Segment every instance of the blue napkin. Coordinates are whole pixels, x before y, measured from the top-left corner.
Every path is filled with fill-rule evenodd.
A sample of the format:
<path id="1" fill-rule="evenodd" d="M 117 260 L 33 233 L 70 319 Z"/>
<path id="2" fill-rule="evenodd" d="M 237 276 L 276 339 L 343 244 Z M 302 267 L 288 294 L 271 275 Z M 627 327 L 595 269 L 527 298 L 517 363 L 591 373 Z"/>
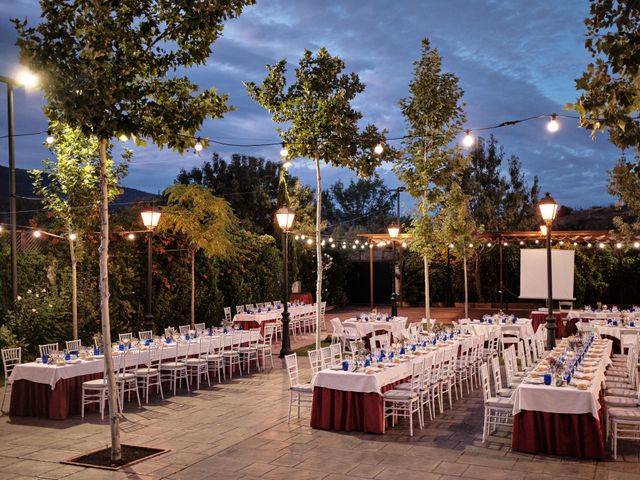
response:
<path id="1" fill-rule="evenodd" d="M 342 370 L 344 371 L 348 371 L 349 367 L 349 362 L 345 360 L 345 361 L 342 362 Z"/>
<path id="2" fill-rule="evenodd" d="M 400 355 L 404 355 L 405 353 L 405 349 L 403 346 L 400 350 Z"/>

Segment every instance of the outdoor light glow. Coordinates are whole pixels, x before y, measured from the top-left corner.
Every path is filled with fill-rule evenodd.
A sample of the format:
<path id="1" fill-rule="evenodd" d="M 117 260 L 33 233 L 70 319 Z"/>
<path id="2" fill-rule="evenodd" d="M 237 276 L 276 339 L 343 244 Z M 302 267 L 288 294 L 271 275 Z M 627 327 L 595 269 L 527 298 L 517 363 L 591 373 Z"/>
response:
<path id="1" fill-rule="evenodd" d="M 306 239 L 306 235 L 301 235 L 300 238 L 302 240 Z"/>
<path id="2" fill-rule="evenodd" d="M 280 150 L 280 155 L 283 159 L 284 158 L 288 157 L 289 153 L 287 148 L 284 143 L 283 143 Z"/>
<path id="3" fill-rule="evenodd" d="M 617 244 L 616 242 L 616 247 L 617 249 L 621 249 L 622 247 L 622 243 L 618 242 Z"/>
<path id="4" fill-rule="evenodd" d="M 640 248 L 640 243 L 638 242 L 634 242 L 634 248 Z M 0 230 L 1 232 L 1 228 L 0 226 Z"/>
<path id="5" fill-rule="evenodd" d="M 537 238 L 535 241 L 536 244 L 539 244 L 539 240 Z"/>
<path id="6" fill-rule="evenodd" d="M 68 239 L 72 241 L 76 241 L 77 239 L 77 234 L 75 233 L 71 233 L 68 235 Z"/>
<path id="7" fill-rule="evenodd" d="M 453 247 L 454 249 L 454 246 L 451 242 L 448 246 L 448 248 L 452 249 Z"/>
<path id="8" fill-rule="evenodd" d="M 506 242 L 504 242 L 503 245 L 506 246 L 509 244 Z"/>
<path id="9" fill-rule="evenodd" d="M 547 225 L 551 224 L 554 220 L 556 216 L 558 208 L 558 205 L 548 192 L 547 192 L 544 198 L 540 201 L 538 206 L 543 220 L 544 220 Z"/>
<path id="10" fill-rule="evenodd" d="M 335 248 L 336 247 L 335 243 L 332 243 L 331 246 L 331 248 Z"/>
<path id="11" fill-rule="evenodd" d="M 540 228 L 541 234 L 544 236 L 548 235 L 547 234 L 547 226 L 545 225 L 541 225 Z"/>
<path id="12" fill-rule="evenodd" d="M 466 148 L 472 147 L 475 141 L 474 138 L 471 134 L 470 130 L 466 130 L 465 135 L 462 140 L 462 145 Z"/>
<path id="13" fill-rule="evenodd" d="M 282 165 L 282 167 L 286 170 L 287 170 L 291 167 L 292 163 L 291 161 L 287 160 Z"/>
<path id="14" fill-rule="evenodd" d="M 121 142 L 125 142 L 128 141 L 128 136 L 125 134 L 120 134 L 118 137 L 118 138 Z"/>
<path id="15" fill-rule="evenodd" d="M 131 241 L 135 239 L 135 235 L 136 234 L 130 233 L 127 235 L 127 239 Z"/>
<path id="16" fill-rule="evenodd" d="M 42 232 L 40 230 L 36 230 L 33 232 L 33 236 L 36 238 L 40 238 L 42 236 Z"/>
<path id="17" fill-rule="evenodd" d="M 313 243 L 313 239 L 309 238 L 306 241 L 306 242 L 308 245 L 312 245 Z"/>
<path id="18" fill-rule="evenodd" d="M 524 245 L 524 241 L 520 241 L 520 245 Z"/>
<path id="19" fill-rule="evenodd" d="M 547 129 L 550 133 L 554 133 L 558 131 L 560 127 L 559 123 L 557 120 L 557 115 L 553 113 L 550 120 L 547 124 Z"/>
<path id="20" fill-rule="evenodd" d="M 24 68 L 19 71 L 15 77 L 16 82 L 21 86 L 28 88 L 32 88 L 37 86 L 39 81 L 38 77 L 36 74 L 25 68 Z"/>
<path id="21" fill-rule="evenodd" d="M 283 231 L 287 232 L 291 229 L 295 216 L 295 212 L 291 209 L 287 207 L 281 207 L 276 213 L 276 219 L 279 226 Z M 302 236 L 301 238 L 303 239 L 306 237 Z M 298 237 L 296 234 L 296 239 Z"/>
<path id="22" fill-rule="evenodd" d="M 150 210 L 142 211 L 141 214 L 143 224 L 148 230 L 152 230 L 157 226 L 161 216 L 161 212 L 158 210 L 152 209 Z"/>
<path id="23" fill-rule="evenodd" d="M 599 245 L 599 248 L 603 249 L 604 247 L 605 249 L 605 244 L 601 242 Z"/>
<path id="24" fill-rule="evenodd" d="M 573 246 L 577 246 L 579 244 L 577 242 L 573 242 Z"/>
<path id="25" fill-rule="evenodd" d="M 397 238 L 399 234 L 400 230 L 399 226 L 394 223 L 395 224 L 391 224 L 388 228 L 388 233 L 391 239 L 392 238 Z"/>
<path id="26" fill-rule="evenodd" d="M 591 243 L 587 243 L 587 248 L 591 248 L 592 244 L 591 246 Z"/>
<path id="27" fill-rule="evenodd" d="M 332 243 L 334 242 L 334 239 L 331 237 L 329 237 L 328 241 Z"/>
<path id="28" fill-rule="evenodd" d="M 563 241 L 560 241 L 559 244 L 560 245 L 562 246 L 564 243 Z"/>
<path id="29" fill-rule="evenodd" d="M 45 141 L 47 145 L 52 145 L 55 141 L 55 137 L 50 133 L 52 132 L 48 131 L 47 134 Z"/>
<path id="30" fill-rule="evenodd" d="M 473 246 L 473 243 L 470 243 L 469 246 L 469 248 L 473 248 L 474 244 Z"/>
<path id="31" fill-rule="evenodd" d="M 203 148 L 203 146 L 199 138 L 194 147 L 194 150 L 197 152 L 201 152 Z"/>
<path id="32" fill-rule="evenodd" d="M 301 239 L 300 238 L 299 235 L 295 235 L 294 239 L 297 240 Z"/>
<path id="33" fill-rule="evenodd" d="M 491 247 L 493 245 L 490 243 L 491 242 L 487 243 L 487 247 Z"/>
<path id="34" fill-rule="evenodd" d="M 374 148 L 374 153 L 378 155 L 382 154 L 384 150 L 384 146 L 383 145 L 379 143 Z"/>

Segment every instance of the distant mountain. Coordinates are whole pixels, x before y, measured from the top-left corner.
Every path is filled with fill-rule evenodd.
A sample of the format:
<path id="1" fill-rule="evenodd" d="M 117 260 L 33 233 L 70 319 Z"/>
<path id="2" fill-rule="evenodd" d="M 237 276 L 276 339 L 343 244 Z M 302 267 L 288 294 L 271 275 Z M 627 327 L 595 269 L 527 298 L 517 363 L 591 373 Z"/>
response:
<path id="1" fill-rule="evenodd" d="M 39 202 L 36 198 L 31 179 L 26 169 L 16 169 L 17 211 L 39 209 Z M 124 205 L 152 199 L 158 197 L 154 194 L 142 191 L 134 188 L 124 187 L 124 191 L 112 205 Z M 9 203 L 8 197 L 9 189 L 9 168 L 5 166 L 0 166 L 0 212 L 7 212 Z M 8 214 L 0 213 L 0 221 L 8 222 Z"/>
<path id="2" fill-rule="evenodd" d="M 632 221 L 633 217 L 626 206 L 618 207 L 611 205 L 612 206 L 598 207 L 598 206 L 582 209 L 574 209 L 564 206 L 560 207 L 557 218 L 554 223 L 554 229 L 559 230 L 610 230 L 614 228 L 613 219 L 618 216 L 621 217 L 626 221 Z"/>

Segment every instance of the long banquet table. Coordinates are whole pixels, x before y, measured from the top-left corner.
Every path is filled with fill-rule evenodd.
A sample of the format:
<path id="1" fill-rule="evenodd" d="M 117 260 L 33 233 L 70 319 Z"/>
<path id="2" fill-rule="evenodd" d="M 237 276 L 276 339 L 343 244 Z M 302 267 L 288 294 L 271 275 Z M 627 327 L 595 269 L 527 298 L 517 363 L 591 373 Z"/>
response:
<path id="1" fill-rule="evenodd" d="M 262 335 L 264 332 L 264 327 L 265 323 L 277 322 L 282 316 L 283 309 L 271 307 L 270 310 L 263 309 L 263 311 L 250 313 L 246 312 L 234 315 L 233 319 L 233 323 L 240 326 L 244 330 L 248 330 L 252 328 L 260 328 Z M 316 310 L 316 305 L 301 305 L 299 306 L 290 306 L 288 310 L 291 316 L 298 315 L 307 315 L 314 314 Z"/>
<path id="2" fill-rule="evenodd" d="M 408 317 L 404 317 L 396 316 L 387 321 L 383 316 L 378 320 L 374 318 L 370 318 L 368 321 L 364 319 L 349 318 L 343 322 L 343 325 L 355 328 L 360 336 L 364 337 L 368 335 L 373 334 L 378 331 L 384 331 L 391 332 L 392 335 L 397 338 L 404 330 Z"/>
<path id="3" fill-rule="evenodd" d="M 407 360 L 397 364 L 387 365 L 382 372 L 376 369 L 375 373 L 368 374 L 361 368 L 358 372 L 326 369 L 317 373 L 313 382 L 313 398 L 311 416 L 311 427 L 321 429 L 339 431 L 357 431 L 369 433 L 382 433 L 384 428 L 384 422 L 382 394 L 408 378 L 412 373 L 412 362 L 422 358 L 426 355 L 434 355 L 436 347 L 431 345 L 414 356 L 409 355 Z M 437 348 L 458 348 L 460 341 L 456 339 L 443 344 L 439 344 Z M 463 335 L 462 338 L 470 338 L 472 335 Z"/>
<path id="4" fill-rule="evenodd" d="M 104 369 L 104 358 L 95 358 L 88 360 L 81 360 L 77 363 L 67 363 L 63 365 L 55 365 L 32 362 L 16 365 L 9 379 L 13 382 L 11 392 L 10 417 L 32 417 L 62 420 L 81 412 L 82 390 L 82 383 L 93 379 L 102 378 Z M 186 355 L 188 346 L 186 341 L 163 346 L 167 356 L 175 356 L 175 350 L 178 349 L 178 355 Z M 250 339 L 255 341 L 258 332 L 245 332 L 245 337 L 233 336 L 233 343 L 238 345 L 240 341 Z M 132 354 L 126 356 L 127 366 L 132 366 L 138 361 L 137 348 L 131 348 Z M 229 346 L 232 341 L 232 334 L 220 334 L 224 345 Z M 208 341 L 218 336 L 200 336 L 199 341 Z M 195 345 L 197 341 L 192 341 L 189 352 L 197 353 Z M 161 349 L 157 349 L 154 354 L 159 355 Z M 113 351 L 116 356 L 120 353 Z"/>
<path id="5" fill-rule="evenodd" d="M 462 326 L 472 331 L 477 335 L 487 336 L 491 330 L 498 328 L 504 332 L 518 332 L 521 339 L 527 340 L 533 338 L 534 332 L 531 319 L 522 318 L 517 320 L 515 324 L 511 321 L 495 321 L 492 323 L 478 321 L 480 320 L 475 320 Z"/>
<path id="6" fill-rule="evenodd" d="M 612 342 L 608 340 L 603 340 L 590 348 L 595 349 L 598 344 L 602 351 L 599 357 L 593 357 L 593 370 L 590 386 L 585 390 L 580 390 L 572 385 L 558 387 L 551 385 L 523 383 L 518 386 L 514 394 L 512 445 L 512 450 L 535 454 L 539 453 L 558 455 L 566 455 L 584 458 L 599 459 L 605 457 L 605 416 L 604 405 L 600 403 L 605 377 L 605 370 L 610 361 Z"/>

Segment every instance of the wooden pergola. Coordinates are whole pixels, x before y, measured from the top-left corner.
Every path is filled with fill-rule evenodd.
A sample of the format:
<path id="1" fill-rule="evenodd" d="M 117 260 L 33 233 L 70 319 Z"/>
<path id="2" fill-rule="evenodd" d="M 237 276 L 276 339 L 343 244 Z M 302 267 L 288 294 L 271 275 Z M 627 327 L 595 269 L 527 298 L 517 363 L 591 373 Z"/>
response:
<path id="1" fill-rule="evenodd" d="M 493 232 L 487 232 L 475 235 L 477 239 L 489 247 L 498 246 L 499 250 L 499 269 L 500 303 L 504 306 L 504 275 L 503 252 L 504 247 L 511 245 L 521 246 L 533 240 L 540 240 L 540 244 L 544 244 L 545 238 L 540 230 L 535 231 Z M 620 249 L 624 246 L 622 238 L 614 232 L 607 230 L 551 230 L 552 243 L 567 243 L 574 246 L 585 244 L 589 246 L 600 247 L 600 244 L 607 245 L 613 245 Z M 405 233 L 400 234 L 394 239 L 387 233 L 363 233 L 356 236 L 365 238 L 369 245 L 370 305 L 372 309 L 374 305 L 373 258 L 375 248 L 381 246 L 391 246 L 400 245 L 404 242 L 410 242 L 413 238 L 411 234 Z M 626 237 L 625 241 L 633 241 L 633 248 L 640 248 L 640 235 L 630 239 Z M 402 266 L 403 248 L 399 248 L 400 265 Z M 403 282 L 401 266 L 400 271 L 400 290 Z"/>

